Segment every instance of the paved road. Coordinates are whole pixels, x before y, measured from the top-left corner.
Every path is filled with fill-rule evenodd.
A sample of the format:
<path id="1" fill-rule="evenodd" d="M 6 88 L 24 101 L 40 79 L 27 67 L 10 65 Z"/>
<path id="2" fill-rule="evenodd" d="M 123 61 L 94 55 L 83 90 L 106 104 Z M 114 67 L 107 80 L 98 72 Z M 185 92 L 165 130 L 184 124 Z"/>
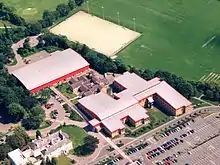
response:
<path id="1" fill-rule="evenodd" d="M 54 87 L 50 87 L 51 90 L 55 93 L 61 98 L 65 101 L 63 102 L 65 102 L 78 114 L 87 121 L 88 121 L 88 119 L 84 114 L 79 111 L 77 107 L 75 107 L 71 101 L 67 98 L 58 90 Z"/>

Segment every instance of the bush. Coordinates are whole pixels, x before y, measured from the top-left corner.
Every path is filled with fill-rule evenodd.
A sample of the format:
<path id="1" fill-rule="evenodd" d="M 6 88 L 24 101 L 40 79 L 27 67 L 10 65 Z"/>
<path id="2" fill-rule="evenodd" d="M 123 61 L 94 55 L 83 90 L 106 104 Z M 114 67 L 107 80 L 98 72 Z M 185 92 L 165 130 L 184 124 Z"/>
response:
<path id="1" fill-rule="evenodd" d="M 72 110 L 69 118 L 72 120 L 79 121 L 83 121 L 82 117 L 80 115 L 79 117 L 79 113 L 78 115 L 74 110 Z"/>

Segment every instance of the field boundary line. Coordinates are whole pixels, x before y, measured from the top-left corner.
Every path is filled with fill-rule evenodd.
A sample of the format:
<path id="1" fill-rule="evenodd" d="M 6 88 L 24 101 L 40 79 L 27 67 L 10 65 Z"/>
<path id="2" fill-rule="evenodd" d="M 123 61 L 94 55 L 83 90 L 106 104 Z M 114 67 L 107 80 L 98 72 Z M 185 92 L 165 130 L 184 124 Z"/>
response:
<path id="1" fill-rule="evenodd" d="M 214 36 L 207 41 L 207 42 L 202 45 L 203 49 L 205 47 L 217 37 L 215 36 Z"/>

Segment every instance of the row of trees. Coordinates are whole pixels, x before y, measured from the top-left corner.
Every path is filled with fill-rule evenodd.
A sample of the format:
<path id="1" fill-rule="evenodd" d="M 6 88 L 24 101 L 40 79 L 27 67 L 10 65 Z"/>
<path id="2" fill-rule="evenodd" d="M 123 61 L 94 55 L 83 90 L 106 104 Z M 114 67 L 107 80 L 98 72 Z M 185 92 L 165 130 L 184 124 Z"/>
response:
<path id="1" fill-rule="evenodd" d="M 46 33 L 39 37 L 39 43 L 37 47 L 41 48 L 52 47 L 50 46 L 57 47 L 60 49 L 64 49 L 71 48 L 78 52 L 80 54 L 90 63 L 91 67 L 100 73 L 105 74 L 103 73 L 109 72 L 118 73 L 122 73 L 126 71 L 134 72 L 146 80 L 149 80 L 155 77 L 159 77 L 164 80 L 184 96 L 189 99 L 194 96 L 197 96 L 203 94 L 205 99 L 216 101 L 220 101 L 220 85 L 213 83 L 210 84 L 201 82 L 189 81 L 183 79 L 183 78 L 169 72 L 161 70 L 154 71 L 149 69 L 141 69 L 130 66 L 127 67 L 122 61 L 117 59 L 113 60 L 106 56 L 91 49 L 85 45 L 78 43 L 74 43 L 70 41 L 64 36 L 58 36 L 50 33 Z"/>
<path id="2" fill-rule="evenodd" d="M 43 28 L 49 27 L 53 25 L 53 23 L 57 21 L 59 18 L 66 17 L 70 12 L 76 8 L 76 7 L 81 6 L 84 1 L 85 0 L 69 0 L 67 4 L 63 3 L 62 3 L 57 6 L 55 11 L 50 11 L 46 10 L 43 12 L 43 16 L 42 20 L 39 21 L 41 24 Z"/>

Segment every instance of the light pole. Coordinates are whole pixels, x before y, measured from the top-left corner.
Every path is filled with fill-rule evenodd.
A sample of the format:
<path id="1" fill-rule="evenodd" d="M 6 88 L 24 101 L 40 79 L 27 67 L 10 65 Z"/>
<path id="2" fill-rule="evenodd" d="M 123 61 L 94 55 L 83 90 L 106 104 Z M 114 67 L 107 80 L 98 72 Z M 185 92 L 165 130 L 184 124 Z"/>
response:
<path id="1" fill-rule="evenodd" d="M 100 7 L 102 8 L 102 11 L 103 19 L 105 19 L 104 6 Z"/>
<path id="2" fill-rule="evenodd" d="M 136 31 L 136 18 L 134 17 L 133 19 L 134 31 Z"/>
<path id="3" fill-rule="evenodd" d="M 120 14 L 121 13 L 117 12 L 118 19 L 118 23 L 120 26 Z"/>
<path id="4" fill-rule="evenodd" d="M 89 1 L 86 1 L 87 7 L 87 12 L 90 13 L 89 5 Z"/>

